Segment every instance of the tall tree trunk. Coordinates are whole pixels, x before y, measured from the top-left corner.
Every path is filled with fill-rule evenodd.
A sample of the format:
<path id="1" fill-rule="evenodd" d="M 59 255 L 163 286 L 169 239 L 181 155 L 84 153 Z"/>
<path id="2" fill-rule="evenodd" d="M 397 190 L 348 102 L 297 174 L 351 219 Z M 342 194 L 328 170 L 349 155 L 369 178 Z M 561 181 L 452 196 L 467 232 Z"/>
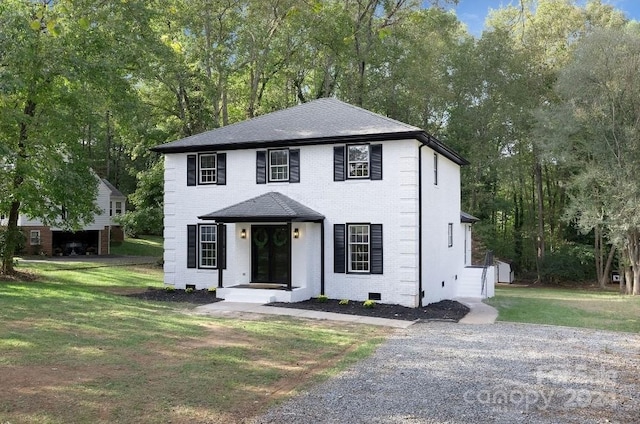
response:
<path id="1" fill-rule="evenodd" d="M 6 232 L 6 237 L 4 249 L 2 257 L 2 265 L 1 269 L 3 274 L 11 274 L 15 272 L 13 260 L 15 253 L 21 234 L 18 225 L 18 220 L 21 203 L 18 198 L 14 198 L 11 203 Z M 14 177 L 12 183 L 12 193 L 17 193 L 24 180 L 23 176 L 21 173 L 22 163 L 27 161 L 27 157 L 26 148 L 28 136 L 28 128 L 31 120 L 35 115 L 36 103 L 31 100 L 27 100 L 24 107 L 23 112 L 24 117 L 19 127 L 19 132 L 17 158 Z"/>
<path id="2" fill-rule="evenodd" d="M 616 250 L 615 246 L 612 245 L 609 252 L 606 263 L 603 270 L 602 275 L 600 282 L 600 288 L 606 288 L 606 287 L 610 280 L 609 276 L 611 272 L 611 269 Z"/>
<path id="3" fill-rule="evenodd" d="M 537 205 L 537 224 L 536 247 L 536 260 L 538 279 L 541 282 L 541 268 L 544 260 L 545 252 L 544 216 L 544 199 L 542 175 L 542 166 L 536 153 L 534 151 L 534 157 L 535 163 L 534 168 L 535 190 L 535 194 Z"/>
<path id="4" fill-rule="evenodd" d="M 635 295 L 640 295 L 640 241 L 639 239 L 640 235 L 637 229 L 629 231 L 627 238 L 628 248 L 628 256 L 631 266 L 633 279 L 627 282 L 627 293 Z"/>

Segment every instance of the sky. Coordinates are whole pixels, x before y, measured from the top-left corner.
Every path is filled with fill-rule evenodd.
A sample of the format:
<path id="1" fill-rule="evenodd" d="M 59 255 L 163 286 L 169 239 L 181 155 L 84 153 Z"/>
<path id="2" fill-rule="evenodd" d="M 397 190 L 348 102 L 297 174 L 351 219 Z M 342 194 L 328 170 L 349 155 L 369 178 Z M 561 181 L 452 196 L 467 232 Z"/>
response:
<path id="1" fill-rule="evenodd" d="M 490 9 L 496 9 L 511 4 L 516 5 L 520 4 L 518 0 L 459 0 L 458 4 L 455 8 L 458 19 L 466 24 L 470 33 L 476 36 L 480 36 L 483 28 L 485 19 Z M 610 4 L 622 11 L 631 19 L 640 20 L 640 0 L 603 0 L 604 3 Z M 580 2 L 585 4 L 585 1 Z"/>

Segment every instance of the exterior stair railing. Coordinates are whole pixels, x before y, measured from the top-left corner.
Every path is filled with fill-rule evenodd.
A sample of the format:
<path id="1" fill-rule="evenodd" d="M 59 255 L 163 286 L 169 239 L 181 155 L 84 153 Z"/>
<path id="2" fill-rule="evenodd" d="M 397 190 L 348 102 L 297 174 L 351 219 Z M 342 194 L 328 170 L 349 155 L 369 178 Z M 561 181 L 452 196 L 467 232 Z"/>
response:
<path id="1" fill-rule="evenodd" d="M 488 267 L 490 267 L 493 263 L 493 252 L 489 250 L 489 251 L 486 252 L 482 274 L 482 278 L 481 295 L 483 297 L 487 297 L 486 286 L 486 276 Z"/>

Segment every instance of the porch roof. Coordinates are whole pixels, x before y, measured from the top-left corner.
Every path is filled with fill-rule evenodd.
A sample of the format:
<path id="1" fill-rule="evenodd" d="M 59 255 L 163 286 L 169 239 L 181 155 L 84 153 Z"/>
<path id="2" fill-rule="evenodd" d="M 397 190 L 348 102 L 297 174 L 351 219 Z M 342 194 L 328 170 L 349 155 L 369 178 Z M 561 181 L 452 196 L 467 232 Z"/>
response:
<path id="1" fill-rule="evenodd" d="M 461 211 L 460 214 L 461 223 L 474 223 L 480 221 L 480 219 L 474 216 L 463 211 Z"/>
<path id="2" fill-rule="evenodd" d="M 225 222 L 229 223 L 242 222 L 322 222 L 325 217 L 321 214 L 302 204 L 278 192 L 270 192 L 264 194 L 199 217 L 198 218 L 204 220 L 214 220 L 217 222 Z"/>

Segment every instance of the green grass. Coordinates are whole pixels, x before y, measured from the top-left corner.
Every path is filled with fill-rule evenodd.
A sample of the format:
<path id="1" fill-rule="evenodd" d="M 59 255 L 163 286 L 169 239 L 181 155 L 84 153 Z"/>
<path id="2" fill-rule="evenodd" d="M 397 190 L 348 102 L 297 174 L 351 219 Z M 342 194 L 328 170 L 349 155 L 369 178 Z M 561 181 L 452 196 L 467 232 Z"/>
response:
<path id="1" fill-rule="evenodd" d="M 485 301 L 499 310 L 498 320 L 504 321 L 558 325 L 640 333 L 640 297 L 625 296 L 609 291 L 598 291 L 581 289 L 512 287 L 496 288 L 496 297 Z"/>
<path id="2" fill-rule="evenodd" d="M 28 271 L 40 275 L 35 281 L 0 281 L 0 374 L 3 388 L 0 392 L 0 422 L 43 423 L 121 422 L 126 423 L 183 422 L 236 422 L 257 414 L 273 402 L 282 400 L 296 390 L 334 373 L 343 366 L 370 354 L 391 330 L 372 327 L 261 316 L 260 320 L 204 317 L 190 314 L 188 305 L 141 301 L 121 294 L 149 286 L 162 287 L 162 274 L 158 269 L 139 267 L 107 267 L 97 264 L 52 262 L 30 265 Z"/>
<path id="3" fill-rule="evenodd" d="M 122 243 L 112 243 L 111 249 L 111 253 L 115 255 L 146 256 L 155 257 L 161 257 L 163 254 L 163 238 L 160 236 L 147 236 L 149 235 L 136 238 L 127 237 Z"/>

